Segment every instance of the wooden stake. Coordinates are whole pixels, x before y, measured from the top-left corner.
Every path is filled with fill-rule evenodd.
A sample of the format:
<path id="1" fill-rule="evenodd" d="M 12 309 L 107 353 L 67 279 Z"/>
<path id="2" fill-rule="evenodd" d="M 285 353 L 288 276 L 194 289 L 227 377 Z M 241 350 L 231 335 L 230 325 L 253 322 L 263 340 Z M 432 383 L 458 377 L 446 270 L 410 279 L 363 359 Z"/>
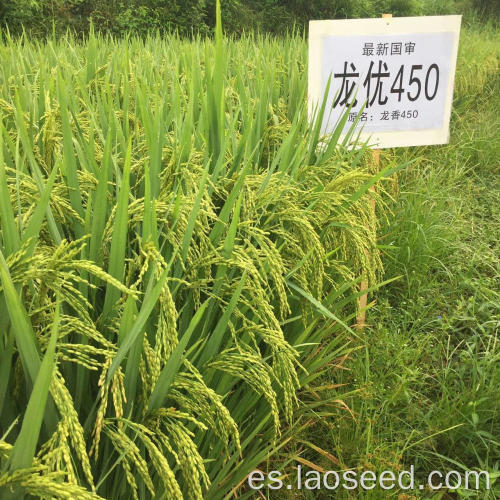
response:
<path id="1" fill-rule="evenodd" d="M 363 329 L 365 325 L 366 316 L 367 298 L 367 293 L 360 296 L 359 303 L 359 307 L 360 311 L 357 317 L 357 329 Z M 381 149 L 375 149 L 371 151 L 371 160 L 377 172 L 379 171 L 380 163 L 380 157 Z M 360 292 L 366 291 L 368 287 L 365 279 L 363 279 L 360 285 Z M 375 199 L 371 199 L 371 204 L 373 212 L 375 212 Z M 382 14 L 382 18 L 392 18 L 392 14 Z M 375 187 L 373 185 L 369 190 L 375 191 Z M 370 257 L 367 251 L 367 257 Z"/>
<path id="2" fill-rule="evenodd" d="M 356 327 L 360 330 L 364 328 L 365 324 L 366 315 L 367 299 L 368 298 L 367 293 L 360 296 L 359 303 L 359 308 L 360 310 L 357 317 L 357 323 Z M 375 149 L 371 151 L 371 161 L 374 166 L 376 171 L 378 172 L 380 164 L 380 157 L 381 149 Z M 366 279 L 362 279 L 360 286 L 360 292 L 364 292 L 368 288 Z M 375 212 L 375 198 L 370 200 L 373 212 Z M 367 249 L 365 250 L 367 258 L 371 257 L 370 256 Z M 375 191 L 375 187 L 373 185 L 370 189 L 371 191 Z"/>

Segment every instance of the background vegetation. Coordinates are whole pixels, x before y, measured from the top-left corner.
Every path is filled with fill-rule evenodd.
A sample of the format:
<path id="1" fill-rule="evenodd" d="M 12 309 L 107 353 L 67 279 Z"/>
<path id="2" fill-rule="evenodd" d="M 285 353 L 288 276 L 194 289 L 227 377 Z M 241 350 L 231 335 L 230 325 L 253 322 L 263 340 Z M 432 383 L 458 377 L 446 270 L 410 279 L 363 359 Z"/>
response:
<path id="1" fill-rule="evenodd" d="M 59 33 L 69 29 L 81 34 L 88 33 L 91 21 L 96 31 L 121 35 L 132 32 L 143 35 L 154 30 L 164 32 L 176 30 L 183 34 L 212 32 L 215 25 L 215 0 L 14 0 L 0 2 L 0 25 L 9 29 L 12 34 L 20 33 L 23 28 L 33 35 L 50 35 L 54 32 Z M 222 9 L 226 33 L 240 34 L 244 31 L 256 30 L 278 34 L 293 30 L 305 30 L 310 19 L 378 17 L 386 11 L 396 16 L 451 14 L 461 13 L 466 15 L 467 23 L 476 19 L 498 21 L 500 7 L 498 2 L 487 0 L 223 0 Z"/>
<path id="2" fill-rule="evenodd" d="M 387 150 L 382 151 L 381 164 L 391 161 L 405 162 L 411 159 L 416 162 L 398 174 L 394 204 L 390 204 L 393 214 L 378 234 L 386 278 L 403 276 L 375 293 L 375 305 L 368 313 L 369 327 L 366 332 L 366 344 L 343 365 L 343 370 L 332 370 L 330 383 L 346 383 L 346 392 L 336 390 L 328 395 L 346 402 L 351 411 L 324 408 L 325 413 L 334 413 L 328 418 L 318 419 L 302 437 L 334 455 L 340 465 L 302 444 L 292 449 L 297 455 L 325 469 L 354 468 L 377 471 L 407 469 L 413 464 L 420 481 L 425 482 L 427 472 L 434 470 L 488 470 L 493 488 L 476 492 L 459 488 L 453 491 L 423 492 L 392 491 L 386 498 L 414 499 L 419 498 L 446 499 L 459 498 L 500 499 L 500 336 L 500 162 L 500 118 L 497 111 L 500 106 L 500 33 L 489 26 L 462 30 L 461 35 L 449 145 Z M 359 498 L 380 499 L 380 491 L 359 492 Z M 302 491 L 300 498 L 318 499 L 315 494 Z"/>

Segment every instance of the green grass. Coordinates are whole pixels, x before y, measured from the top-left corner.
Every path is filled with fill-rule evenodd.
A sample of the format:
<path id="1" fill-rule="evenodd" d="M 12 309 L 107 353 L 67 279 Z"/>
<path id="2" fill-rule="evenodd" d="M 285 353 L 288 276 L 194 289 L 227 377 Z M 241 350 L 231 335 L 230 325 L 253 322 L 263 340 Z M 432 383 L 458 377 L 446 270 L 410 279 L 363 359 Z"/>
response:
<path id="1" fill-rule="evenodd" d="M 403 276 L 376 293 L 376 306 L 368 312 L 369 343 L 345 364 L 348 370 L 333 376 L 335 382 L 346 383 L 344 390 L 358 392 L 344 399 L 351 409 L 353 418 L 345 411 L 337 412 L 333 419 L 317 425 L 308 432 L 308 439 L 337 456 L 342 466 L 334 466 L 304 447 L 303 456 L 327 468 L 354 468 L 379 470 L 406 468 L 413 464 L 418 476 L 425 481 L 428 472 L 472 469 L 489 471 L 493 486 L 490 491 L 386 492 L 384 498 L 395 498 L 404 493 L 414 498 L 500 498 L 500 392 L 500 307 L 499 284 L 500 280 L 499 213 L 500 202 L 499 131 L 500 82 L 498 77 L 499 41 L 498 31 L 482 29 L 462 33 L 450 142 L 448 146 L 413 148 L 384 152 L 381 162 L 396 158 L 400 161 L 415 160 L 414 164 L 399 175 L 396 200 L 392 207 L 393 215 L 379 233 L 386 277 Z M 359 494 L 360 498 L 381 498 L 381 490 Z"/>

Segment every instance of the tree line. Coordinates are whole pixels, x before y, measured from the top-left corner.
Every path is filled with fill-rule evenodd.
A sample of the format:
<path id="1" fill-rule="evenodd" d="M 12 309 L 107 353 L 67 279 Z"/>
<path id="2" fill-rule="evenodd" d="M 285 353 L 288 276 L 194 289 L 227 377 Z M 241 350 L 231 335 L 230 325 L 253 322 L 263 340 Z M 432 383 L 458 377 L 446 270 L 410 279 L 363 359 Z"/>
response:
<path id="1" fill-rule="evenodd" d="M 70 30 L 83 35 L 92 27 L 97 31 L 119 35 L 130 33 L 144 35 L 153 31 L 178 31 L 182 36 L 196 33 L 209 34 L 215 25 L 215 0 L 0 0 L 0 27 L 14 35 L 25 31 L 34 36 L 45 36 Z M 387 11 L 397 16 L 429 15 L 465 13 L 477 19 L 499 19 L 500 2 L 488 0 L 222 0 L 222 7 L 225 33 L 240 34 L 249 30 L 282 35 L 288 31 L 306 29 L 309 19 L 326 19 L 376 17 Z"/>

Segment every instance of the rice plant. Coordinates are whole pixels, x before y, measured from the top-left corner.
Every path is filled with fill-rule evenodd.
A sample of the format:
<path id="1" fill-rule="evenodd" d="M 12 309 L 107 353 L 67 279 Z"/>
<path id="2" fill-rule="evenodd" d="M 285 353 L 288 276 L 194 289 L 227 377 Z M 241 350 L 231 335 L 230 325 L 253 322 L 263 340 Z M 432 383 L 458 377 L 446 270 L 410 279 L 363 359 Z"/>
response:
<path id="1" fill-rule="evenodd" d="M 117 39 L 92 35 L 82 44 L 71 37 L 43 42 L 5 38 L 0 45 L 0 487 L 4 497 L 85 498 L 226 498 L 241 489 L 247 474 L 288 442 L 299 422 L 298 401 L 325 369 L 351 349 L 358 283 L 363 276 L 373 288 L 381 266 L 376 247 L 376 223 L 369 197 L 378 195 L 369 189 L 382 174 L 374 178 L 364 164 L 364 149 L 348 150 L 338 140 L 343 121 L 330 139 L 320 138 L 321 107 L 315 125 L 308 124 L 306 105 L 305 41 L 298 36 L 279 41 L 265 36 L 224 39 L 219 18 L 215 40 L 198 37 L 190 41 L 173 36 Z"/>

